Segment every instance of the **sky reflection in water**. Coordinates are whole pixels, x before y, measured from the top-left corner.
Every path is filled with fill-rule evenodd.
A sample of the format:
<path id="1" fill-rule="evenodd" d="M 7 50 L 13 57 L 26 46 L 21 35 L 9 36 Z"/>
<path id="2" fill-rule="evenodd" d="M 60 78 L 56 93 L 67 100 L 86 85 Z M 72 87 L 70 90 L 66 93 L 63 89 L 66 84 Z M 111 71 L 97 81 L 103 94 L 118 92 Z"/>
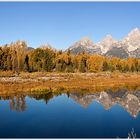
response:
<path id="1" fill-rule="evenodd" d="M 33 94 L 28 96 L 26 95 L 17 95 L 5 96 L 7 95 L 0 96 L 0 137 L 30 137 L 40 137 L 51 138 L 49 137 L 57 138 L 55 137 L 62 138 L 62 137 L 69 138 L 83 138 L 81 137 L 89 138 L 87 137 L 96 138 L 108 138 L 127 137 L 129 132 L 134 128 L 137 137 L 140 137 L 140 117 L 139 113 L 140 109 L 140 91 L 135 91 L 119 90 L 114 93 L 110 89 L 107 92 L 84 94 L 73 93 L 56 95 L 52 93 L 48 94 Z"/>

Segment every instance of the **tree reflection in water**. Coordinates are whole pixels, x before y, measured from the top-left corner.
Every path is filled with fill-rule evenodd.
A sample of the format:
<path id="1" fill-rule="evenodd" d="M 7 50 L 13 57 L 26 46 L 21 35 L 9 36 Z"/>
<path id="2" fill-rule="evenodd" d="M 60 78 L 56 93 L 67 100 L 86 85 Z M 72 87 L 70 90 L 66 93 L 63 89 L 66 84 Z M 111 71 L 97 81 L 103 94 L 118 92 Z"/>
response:
<path id="1" fill-rule="evenodd" d="M 140 110 L 140 91 L 136 90 L 137 91 L 129 91 L 125 89 L 120 89 L 116 91 L 109 90 L 98 93 L 68 93 L 51 93 L 53 92 L 45 93 L 35 93 L 10 95 L 2 95 L 0 96 L 0 100 L 9 100 L 10 111 L 11 110 L 22 111 L 26 111 L 26 101 L 25 97 L 27 96 L 32 99 L 32 98 L 38 100 L 43 100 L 46 104 L 52 99 L 55 97 L 60 95 L 63 94 L 67 95 L 68 98 L 70 98 L 79 104 L 84 108 L 86 108 L 94 101 L 95 101 L 101 104 L 104 108 L 106 110 L 110 109 L 114 104 L 118 104 L 122 106 L 131 116 L 136 117 L 137 117 L 138 114 Z"/>
<path id="2" fill-rule="evenodd" d="M 20 111 L 26 111 L 26 106 L 25 95 L 19 95 L 14 97 L 13 97 L 9 99 L 9 102 L 10 110 L 15 110 L 19 112 Z"/>

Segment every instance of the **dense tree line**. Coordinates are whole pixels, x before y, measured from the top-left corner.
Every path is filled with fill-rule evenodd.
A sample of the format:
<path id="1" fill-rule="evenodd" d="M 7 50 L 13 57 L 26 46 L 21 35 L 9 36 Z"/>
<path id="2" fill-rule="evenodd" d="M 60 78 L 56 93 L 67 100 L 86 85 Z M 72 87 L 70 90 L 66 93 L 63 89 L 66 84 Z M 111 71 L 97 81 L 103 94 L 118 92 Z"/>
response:
<path id="1" fill-rule="evenodd" d="M 70 51 L 66 52 L 58 51 L 56 51 L 46 46 L 42 46 L 39 48 L 33 49 L 29 49 L 27 46 L 26 42 L 21 41 L 17 41 L 17 42 L 9 44 L 10 45 L 1 46 L 0 49 L 0 70 L 10 70 L 18 72 L 23 71 L 32 72 L 36 71 L 57 72 L 94 72 L 109 71 L 114 72 L 112 71 L 129 72 L 139 72 L 140 70 L 140 59 L 132 58 L 122 59 L 114 57 L 107 57 L 99 55 L 94 55 L 83 53 L 75 55 L 70 54 Z"/>

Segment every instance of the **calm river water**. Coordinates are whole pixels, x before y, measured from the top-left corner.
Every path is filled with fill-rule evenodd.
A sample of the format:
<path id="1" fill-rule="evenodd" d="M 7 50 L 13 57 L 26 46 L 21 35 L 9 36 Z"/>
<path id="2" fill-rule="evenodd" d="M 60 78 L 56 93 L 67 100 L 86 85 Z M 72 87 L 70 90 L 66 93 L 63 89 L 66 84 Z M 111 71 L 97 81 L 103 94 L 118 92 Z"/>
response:
<path id="1" fill-rule="evenodd" d="M 115 92 L 109 90 L 105 92 L 85 94 L 71 93 L 67 94 L 63 93 L 64 94 L 55 95 L 51 93 L 47 94 L 17 95 L 6 95 L 0 96 L 0 137 L 3 138 L 65 138 L 118 138 L 127 138 L 129 133 L 133 129 L 136 134 L 137 138 L 140 138 L 140 113 L 139 115 L 140 107 L 140 91 L 135 91 L 119 90 Z"/>

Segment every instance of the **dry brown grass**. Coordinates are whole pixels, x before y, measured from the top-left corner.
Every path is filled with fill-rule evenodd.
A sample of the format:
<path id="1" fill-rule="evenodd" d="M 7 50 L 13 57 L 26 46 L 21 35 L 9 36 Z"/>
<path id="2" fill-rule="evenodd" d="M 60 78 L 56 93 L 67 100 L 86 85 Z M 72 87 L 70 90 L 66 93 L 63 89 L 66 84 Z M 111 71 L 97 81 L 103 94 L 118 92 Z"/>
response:
<path id="1" fill-rule="evenodd" d="M 5 81 L 1 76 L 0 81 L 0 94 L 11 93 L 30 92 L 45 92 L 49 90 L 55 91 L 60 90 L 64 92 L 69 91 L 78 91 L 97 92 L 109 89 L 127 88 L 130 90 L 135 89 L 139 89 L 140 87 L 140 73 L 91 73 L 47 73 L 43 72 L 41 73 L 22 73 L 18 76 L 20 77 L 15 78 L 16 80 L 7 79 Z"/>
<path id="2" fill-rule="evenodd" d="M 0 71 L 0 77 L 10 77 L 14 76 L 14 72 L 12 71 Z"/>

